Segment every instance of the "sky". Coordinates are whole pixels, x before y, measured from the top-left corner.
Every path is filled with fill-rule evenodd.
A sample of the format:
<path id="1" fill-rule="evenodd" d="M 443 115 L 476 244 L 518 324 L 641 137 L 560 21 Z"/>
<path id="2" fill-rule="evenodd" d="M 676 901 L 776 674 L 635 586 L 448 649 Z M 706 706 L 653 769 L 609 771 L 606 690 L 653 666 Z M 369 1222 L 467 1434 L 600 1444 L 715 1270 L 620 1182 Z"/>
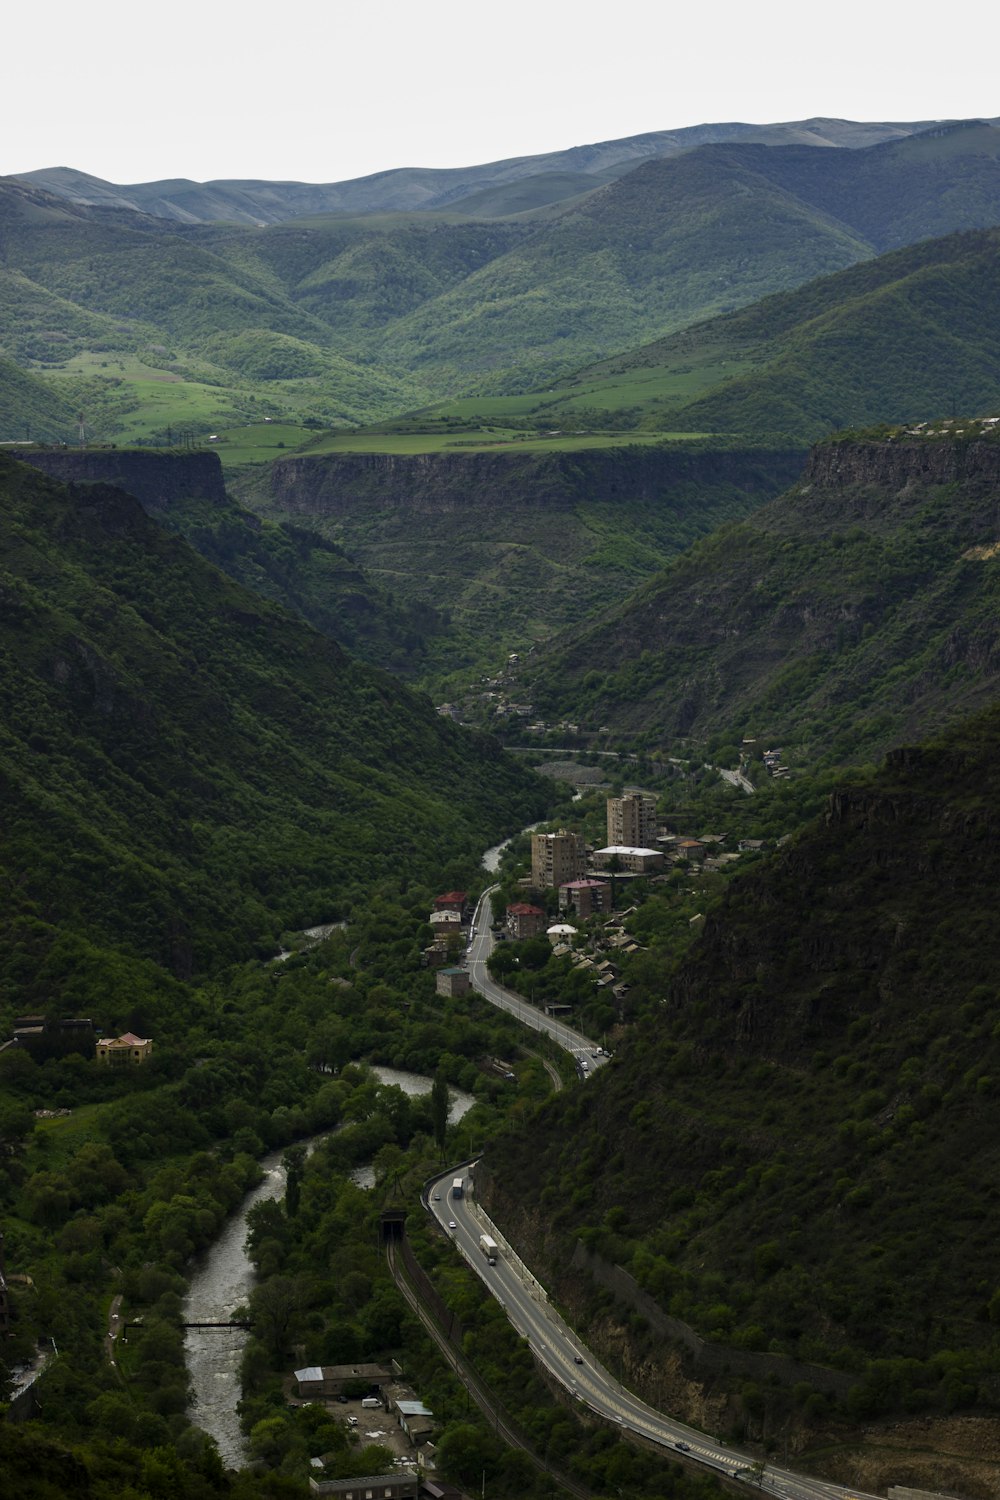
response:
<path id="1" fill-rule="evenodd" d="M 256 178 L 335 182 L 401 166 L 463 166 L 693 124 L 739 120 L 763 123 L 827 116 L 864 120 L 928 120 L 1000 115 L 996 46 L 1000 9 L 969 8 L 958 25 L 924 0 L 847 0 L 825 7 L 794 0 L 716 0 L 715 4 L 630 3 L 594 5 L 591 0 L 512 0 L 495 7 L 443 0 L 424 6 L 389 0 L 308 6 L 301 0 L 225 5 L 179 0 L 163 8 L 122 0 L 52 1 L 40 11 L 21 3 L 6 15 L 3 31 L 6 66 L 0 100 L 0 175 L 65 165 L 120 184 L 172 178 Z"/>

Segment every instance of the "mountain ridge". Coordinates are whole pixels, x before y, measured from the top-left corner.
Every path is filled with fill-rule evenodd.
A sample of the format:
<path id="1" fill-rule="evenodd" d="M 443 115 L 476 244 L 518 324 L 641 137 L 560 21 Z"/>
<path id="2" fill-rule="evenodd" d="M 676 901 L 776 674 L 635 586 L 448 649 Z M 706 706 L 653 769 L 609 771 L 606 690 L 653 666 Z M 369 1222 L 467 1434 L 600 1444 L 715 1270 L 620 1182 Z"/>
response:
<path id="1" fill-rule="evenodd" d="M 586 175 L 716 140 L 789 139 L 835 147 L 842 143 L 863 144 L 927 129 L 940 122 L 868 123 L 813 117 L 807 120 L 773 125 L 709 124 L 652 132 L 462 168 L 394 168 L 324 185 L 282 181 L 217 179 L 202 183 L 187 179 L 169 179 L 139 184 L 115 184 L 68 167 L 43 168 L 13 175 L 79 201 L 151 212 L 150 204 L 160 206 L 165 215 L 189 223 L 215 221 L 218 213 L 195 212 L 191 204 L 199 189 L 210 203 L 227 206 L 237 222 L 271 223 L 300 214 L 335 211 L 364 212 L 448 206 L 470 193 L 542 172 L 583 170 Z M 295 213 L 276 214 L 280 188 L 289 189 Z"/>

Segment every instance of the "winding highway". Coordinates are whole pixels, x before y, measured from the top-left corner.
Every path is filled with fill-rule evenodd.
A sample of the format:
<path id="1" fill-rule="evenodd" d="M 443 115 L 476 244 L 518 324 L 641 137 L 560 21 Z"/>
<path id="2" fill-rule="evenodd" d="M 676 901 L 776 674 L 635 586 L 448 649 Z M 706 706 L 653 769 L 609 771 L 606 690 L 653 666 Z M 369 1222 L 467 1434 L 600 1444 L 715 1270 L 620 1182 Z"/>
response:
<path id="1" fill-rule="evenodd" d="M 730 1480 L 745 1480 L 752 1491 L 759 1490 L 783 1500 L 879 1500 L 859 1490 L 850 1490 L 768 1463 L 761 1476 L 754 1458 L 660 1412 L 629 1392 L 596 1358 L 550 1304 L 544 1288 L 505 1241 L 501 1231 L 480 1213 L 471 1190 L 469 1167 L 452 1168 L 427 1185 L 425 1205 L 498 1301 L 517 1332 L 526 1338 L 534 1355 L 577 1401 L 596 1414 L 632 1433 L 671 1451 L 674 1457 L 702 1466 Z M 496 1264 L 491 1266 L 480 1248 L 480 1237 L 485 1231 L 498 1243 Z M 453 1180 L 460 1175 L 464 1184 L 461 1196 L 454 1197 Z"/>

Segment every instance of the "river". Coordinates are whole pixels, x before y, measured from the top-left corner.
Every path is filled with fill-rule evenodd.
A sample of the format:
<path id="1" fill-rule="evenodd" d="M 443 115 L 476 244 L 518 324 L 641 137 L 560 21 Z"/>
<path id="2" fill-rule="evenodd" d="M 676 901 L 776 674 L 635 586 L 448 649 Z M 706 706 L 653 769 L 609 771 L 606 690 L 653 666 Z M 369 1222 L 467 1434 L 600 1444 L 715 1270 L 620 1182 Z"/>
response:
<path id="1" fill-rule="evenodd" d="M 248 1335 L 243 1329 L 187 1330 L 185 1342 L 187 1370 L 195 1396 L 191 1418 L 216 1441 L 224 1466 L 237 1469 L 249 1460 L 246 1443 L 239 1424 L 237 1405 L 240 1398 L 240 1363 Z M 222 1321 L 231 1318 L 236 1309 L 247 1302 L 254 1283 L 254 1272 L 245 1250 L 247 1212 L 259 1202 L 284 1196 L 283 1148 L 261 1159 L 264 1180 L 247 1196 L 237 1213 L 228 1220 L 216 1241 L 200 1259 L 190 1283 L 183 1314 L 185 1322 Z M 434 1080 L 426 1076 L 376 1065 L 373 1069 L 382 1083 L 396 1085 L 413 1097 L 430 1092 Z M 449 1123 L 458 1122 L 475 1102 L 473 1096 L 450 1087 L 451 1103 Z M 375 1184 L 371 1166 L 358 1168 L 351 1176 L 363 1188 Z M 323 1136 L 308 1143 L 310 1150 Z"/>

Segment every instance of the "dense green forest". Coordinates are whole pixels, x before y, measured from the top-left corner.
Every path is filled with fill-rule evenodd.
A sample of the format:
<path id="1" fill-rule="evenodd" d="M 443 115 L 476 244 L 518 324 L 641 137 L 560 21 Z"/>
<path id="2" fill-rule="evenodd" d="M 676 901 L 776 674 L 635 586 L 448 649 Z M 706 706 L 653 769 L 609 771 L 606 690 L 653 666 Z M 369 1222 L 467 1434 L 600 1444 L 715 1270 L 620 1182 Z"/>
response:
<path id="1" fill-rule="evenodd" d="M 3 982 L 8 1008 L 83 999 L 87 951 L 111 948 L 183 977 L 274 947 L 281 929 L 333 919 L 380 880 L 462 859 L 539 803 L 543 786 L 497 756 L 494 745 L 452 728 L 423 700 L 371 668 L 355 664 L 331 641 L 240 588 L 151 521 L 123 492 L 95 485 L 68 490 L 2 458 L 5 628 L 2 784 L 7 811 L 0 848 L 6 886 Z M 138 1006 L 130 976 L 107 1007 L 118 1017 Z"/>

